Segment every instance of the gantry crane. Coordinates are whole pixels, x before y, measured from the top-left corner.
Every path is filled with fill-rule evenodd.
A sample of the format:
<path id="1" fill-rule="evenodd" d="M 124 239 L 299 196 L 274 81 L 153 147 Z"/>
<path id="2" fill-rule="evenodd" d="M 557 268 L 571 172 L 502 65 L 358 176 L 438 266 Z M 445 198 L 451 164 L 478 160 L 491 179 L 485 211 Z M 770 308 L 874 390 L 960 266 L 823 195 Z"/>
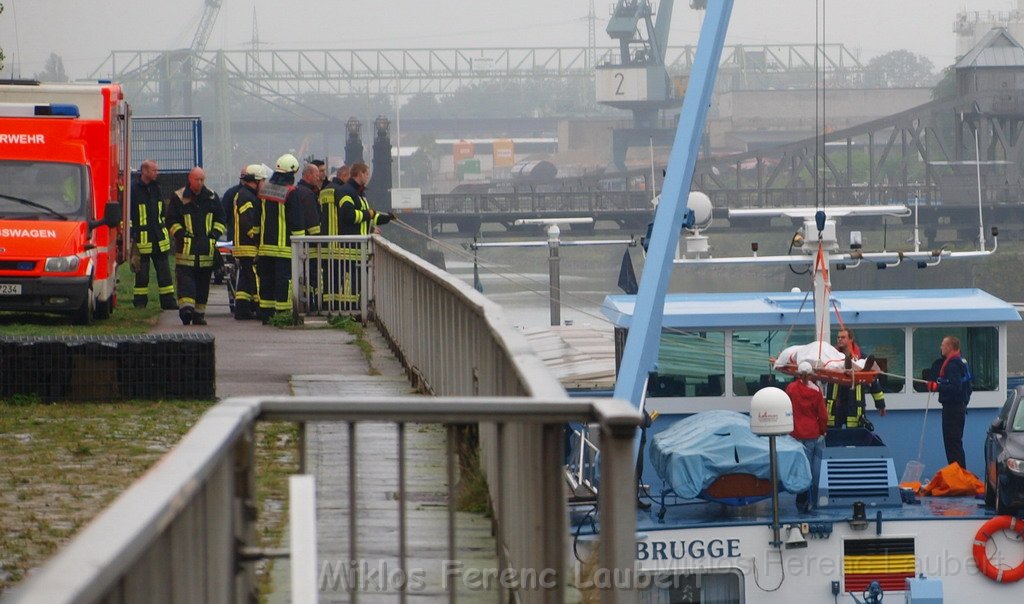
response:
<path id="1" fill-rule="evenodd" d="M 674 129 L 659 127 L 658 118 L 660 110 L 677 105 L 678 100 L 671 85 L 665 63 L 669 30 L 675 0 L 662 0 L 656 12 L 651 0 L 618 0 L 606 30 L 609 36 L 619 42 L 619 55 L 616 63 L 599 66 L 596 73 L 597 102 L 633 112 L 633 128 L 613 130 L 613 163 L 621 170 L 625 170 L 625 156 L 630 147 L 652 144 L 662 146 L 670 144 Z M 690 0 L 691 8 L 703 8 L 703 0 Z"/>

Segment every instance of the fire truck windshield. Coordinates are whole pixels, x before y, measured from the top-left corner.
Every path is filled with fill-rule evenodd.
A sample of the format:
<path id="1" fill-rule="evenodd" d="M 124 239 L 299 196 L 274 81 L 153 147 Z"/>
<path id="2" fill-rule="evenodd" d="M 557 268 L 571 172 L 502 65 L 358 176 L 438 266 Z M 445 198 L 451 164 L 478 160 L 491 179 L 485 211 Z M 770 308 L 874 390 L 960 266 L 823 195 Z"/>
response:
<path id="1" fill-rule="evenodd" d="M 29 220 L 76 219 L 87 217 L 85 212 L 87 191 L 86 173 L 82 165 L 64 163 L 23 161 L 0 161 L 0 218 Z"/>

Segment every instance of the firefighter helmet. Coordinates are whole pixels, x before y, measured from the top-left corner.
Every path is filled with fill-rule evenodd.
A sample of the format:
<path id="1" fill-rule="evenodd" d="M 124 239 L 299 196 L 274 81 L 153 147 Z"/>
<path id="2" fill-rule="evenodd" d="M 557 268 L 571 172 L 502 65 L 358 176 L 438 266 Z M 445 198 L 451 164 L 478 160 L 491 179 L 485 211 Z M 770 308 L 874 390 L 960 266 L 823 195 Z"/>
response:
<path id="1" fill-rule="evenodd" d="M 253 164 L 246 167 L 244 177 L 243 175 L 243 180 L 252 181 L 256 181 L 265 180 L 267 176 L 263 166 L 260 164 Z"/>
<path id="2" fill-rule="evenodd" d="M 296 173 L 299 169 L 299 163 L 295 156 L 289 153 L 287 153 L 278 158 L 275 169 L 277 172 L 288 173 Z"/>

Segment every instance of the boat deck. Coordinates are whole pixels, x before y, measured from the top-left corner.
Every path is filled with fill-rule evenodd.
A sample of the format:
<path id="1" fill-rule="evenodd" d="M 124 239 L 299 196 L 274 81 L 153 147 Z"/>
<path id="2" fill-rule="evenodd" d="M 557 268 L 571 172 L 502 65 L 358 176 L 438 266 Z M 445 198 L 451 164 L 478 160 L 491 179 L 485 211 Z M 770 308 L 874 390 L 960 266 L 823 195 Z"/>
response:
<path id="1" fill-rule="evenodd" d="M 746 506 L 732 506 L 700 500 L 678 500 L 677 504 L 668 506 L 663 521 L 658 519 L 661 502 L 657 491 L 644 503 L 651 503 L 650 510 L 637 510 L 637 531 L 649 531 L 682 528 L 761 525 L 768 524 L 772 521 L 771 498 Z M 916 504 L 905 504 L 901 507 L 867 507 L 866 514 L 869 525 L 874 525 L 879 511 L 883 522 L 896 521 L 920 521 L 952 518 L 985 520 L 995 515 L 991 508 L 985 508 L 982 499 L 970 497 L 918 497 Z M 849 521 L 852 516 L 852 508 L 837 508 L 819 509 L 810 513 L 797 513 L 794 495 L 783 493 L 780 497 L 780 522 L 784 524 L 801 523 L 836 523 Z"/>

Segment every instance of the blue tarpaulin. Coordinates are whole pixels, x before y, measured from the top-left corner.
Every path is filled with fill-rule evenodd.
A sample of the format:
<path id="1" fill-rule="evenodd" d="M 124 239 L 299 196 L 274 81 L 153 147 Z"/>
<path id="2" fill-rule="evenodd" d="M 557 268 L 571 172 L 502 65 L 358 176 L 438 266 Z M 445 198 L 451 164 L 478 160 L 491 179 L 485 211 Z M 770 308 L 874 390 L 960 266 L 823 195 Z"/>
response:
<path id="1" fill-rule="evenodd" d="M 714 410 L 696 414 L 679 421 L 654 437 L 650 447 L 650 459 L 659 476 L 668 483 L 676 494 L 685 498 L 695 498 L 721 476 L 736 473 L 751 474 L 761 479 L 770 479 L 769 438 L 752 434 L 749 425 L 750 417 L 734 411 Z M 810 466 L 801 443 L 788 435 L 777 437 L 778 476 L 781 489 L 791 493 L 798 493 L 808 489 L 811 483 Z"/>

